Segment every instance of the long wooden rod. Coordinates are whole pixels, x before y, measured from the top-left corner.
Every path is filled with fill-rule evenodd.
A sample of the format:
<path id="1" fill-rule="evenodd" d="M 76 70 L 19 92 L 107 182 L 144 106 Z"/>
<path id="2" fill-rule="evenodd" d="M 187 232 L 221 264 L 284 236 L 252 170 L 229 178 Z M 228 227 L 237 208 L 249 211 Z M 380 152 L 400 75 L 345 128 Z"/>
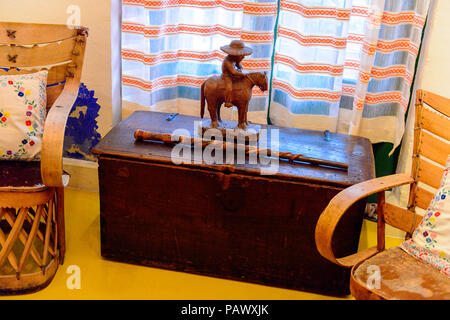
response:
<path id="1" fill-rule="evenodd" d="M 200 138 L 195 138 L 183 136 L 177 136 L 178 140 L 173 140 L 175 136 L 172 136 L 171 134 L 151 132 L 139 129 L 135 131 L 134 136 L 137 141 L 149 140 L 162 142 L 170 144 L 177 144 L 179 143 L 193 146 L 197 145 L 203 148 L 209 145 L 216 145 L 221 144 L 226 151 L 227 149 L 244 150 L 248 154 L 257 153 L 258 156 L 266 156 L 289 160 L 292 163 L 296 163 L 293 161 L 307 162 L 312 164 L 333 167 L 348 170 L 348 164 L 320 159 L 306 157 L 301 154 L 293 154 L 290 152 L 276 152 L 269 149 L 259 149 L 254 146 L 234 143 L 219 141 L 221 140 L 208 140 Z"/>

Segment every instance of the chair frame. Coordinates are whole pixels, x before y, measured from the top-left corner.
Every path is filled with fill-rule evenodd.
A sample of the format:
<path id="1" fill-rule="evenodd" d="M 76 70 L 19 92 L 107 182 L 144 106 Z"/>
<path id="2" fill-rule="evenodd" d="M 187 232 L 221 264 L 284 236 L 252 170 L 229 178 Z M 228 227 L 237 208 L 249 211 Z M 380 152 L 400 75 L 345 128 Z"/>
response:
<path id="1" fill-rule="evenodd" d="M 406 232 L 406 238 L 410 237 L 421 221 L 422 217 L 416 213 L 416 206 L 426 209 L 431 199 L 433 194 L 418 187 L 418 182 L 424 182 L 428 184 L 430 180 L 421 168 L 420 157 L 423 137 L 424 122 L 422 118 L 425 103 L 435 110 L 446 116 L 450 116 L 450 100 L 430 92 L 418 89 L 416 96 L 416 111 L 411 175 L 407 174 L 395 174 L 366 181 L 347 188 L 335 196 L 324 210 L 318 220 L 315 231 L 315 241 L 319 253 L 328 260 L 343 267 L 351 268 L 350 291 L 357 299 L 386 299 L 386 298 L 368 289 L 364 284 L 359 282 L 353 275 L 358 266 L 367 259 L 385 250 L 385 223 Z M 332 247 L 333 233 L 341 218 L 354 203 L 373 194 L 378 194 L 377 215 L 377 246 L 369 248 L 348 256 L 339 258 L 335 257 Z M 385 191 L 400 186 L 410 184 L 410 191 L 407 209 L 402 208 L 385 202 Z M 431 148 L 427 151 L 431 160 L 436 160 L 436 153 Z M 441 164 L 443 160 L 441 156 L 440 160 Z M 431 128 L 428 124 L 427 130 Z"/>
<path id="2" fill-rule="evenodd" d="M 26 66 L 32 69 L 15 69 L 13 74 L 34 72 L 48 66 L 39 64 L 43 61 L 49 61 L 53 58 L 58 61 L 68 57 L 69 59 L 58 67 L 50 65 L 50 69 L 60 68 L 52 74 L 62 82 L 47 90 L 47 107 L 48 111 L 44 125 L 41 154 L 41 177 L 44 185 L 31 187 L 0 187 L 0 223 L 4 217 L 9 224 L 10 232 L 6 235 L 0 227 L 0 267 L 8 260 L 17 274 L 0 275 L 0 295 L 8 295 L 30 293 L 46 287 L 54 277 L 59 264 L 63 264 L 65 253 L 64 188 L 67 182 L 63 178 L 63 145 L 67 119 L 77 98 L 80 84 L 88 29 L 83 27 L 71 29 L 64 25 L 53 25 L 0 22 L 0 44 L 6 44 L 7 59 L 0 56 L 0 67 L 16 68 Z M 57 44 L 65 47 L 60 50 L 56 49 L 52 52 L 34 57 L 32 52 L 39 52 L 39 44 L 52 44 L 57 49 Z M 42 271 L 31 273 L 22 272 L 27 261 L 33 259 L 40 267 Z M 24 249 L 18 260 L 12 248 L 21 242 Z M 42 257 L 34 245 L 37 240 L 41 241 L 43 248 Z"/>

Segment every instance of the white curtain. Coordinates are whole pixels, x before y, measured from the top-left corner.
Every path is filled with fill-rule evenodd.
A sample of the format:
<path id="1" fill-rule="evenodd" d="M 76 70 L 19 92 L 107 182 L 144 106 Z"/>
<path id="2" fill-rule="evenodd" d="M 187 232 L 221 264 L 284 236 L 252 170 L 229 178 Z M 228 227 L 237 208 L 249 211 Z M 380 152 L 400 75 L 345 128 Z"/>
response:
<path id="1" fill-rule="evenodd" d="M 249 110 L 249 121 L 309 129 L 334 131 L 368 137 L 372 143 L 390 142 L 397 146 L 403 136 L 406 111 L 423 27 L 430 0 L 300 0 L 296 1 L 278 0 L 251 1 L 233 0 L 167 0 L 163 1 L 123 0 L 122 50 L 123 88 L 124 107 L 199 115 L 200 84 L 209 76 L 221 72 L 221 61 L 226 55 L 218 49 L 234 39 L 240 39 L 255 52 L 243 61 L 244 71 L 267 71 L 271 81 L 270 90 L 264 93 L 255 89 Z M 235 118 L 233 114 L 225 114 L 224 118 Z"/>

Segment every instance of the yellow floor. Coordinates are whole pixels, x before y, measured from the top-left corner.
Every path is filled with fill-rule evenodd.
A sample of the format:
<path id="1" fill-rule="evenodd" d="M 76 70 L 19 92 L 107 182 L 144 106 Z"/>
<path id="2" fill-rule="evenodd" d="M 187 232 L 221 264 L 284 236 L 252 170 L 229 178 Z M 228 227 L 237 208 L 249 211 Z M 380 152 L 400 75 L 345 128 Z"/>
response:
<path id="1" fill-rule="evenodd" d="M 165 270 L 108 261 L 100 257 L 100 230 L 98 193 L 89 192 L 66 189 L 66 217 L 67 251 L 65 262 L 59 269 L 52 283 L 45 289 L 37 293 L 18 297 L 4 297 L 0 299 L 156 299 L 161 300 L 172 299 L 176 300 L 215 299 L 221 300 L 236 299 L 262 300 L 293 299 L 339 299 L 334 297 L 246 283 Z M 376 224 L 365 220 L 361 236 L 360 249 L 376 244 Z M 66 282 L 69 276 L 66 272 L 70 265 L 79 266 L 81 271 L 81 289 L 68 290 Z M 387 239 L 387 247 L 400 244 L 401 239 Z"/>

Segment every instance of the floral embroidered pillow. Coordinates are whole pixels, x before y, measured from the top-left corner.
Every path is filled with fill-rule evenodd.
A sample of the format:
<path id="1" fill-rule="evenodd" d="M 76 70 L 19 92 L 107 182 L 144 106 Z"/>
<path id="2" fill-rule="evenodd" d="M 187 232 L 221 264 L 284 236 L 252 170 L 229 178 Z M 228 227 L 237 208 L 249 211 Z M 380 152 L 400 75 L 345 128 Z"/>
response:
<path id="1" fill-rule="evenodd" d="M 450 277 L 450 180 L 446 179 L 450 164 L 448 160 L 446 170 L 444 173 L 441 186 L 436 192 L 420 224 L 413 234 L 412 238 L 404 242 L 400 246 L 401 248 L 416 258 L 435 267 L 444 274 Z"/>
<path id="2" fill-rule="evenodd" d="M 442 186 L 450 184 L 450 156 L 449 154 L 446 165 L 446 169 L 445 169 L 442 177 L 440 186 L 442 187 Z"/>
<path id="3" fill-rule="evenodd" d="M 46 114 L 46 88 L 48 71 L 41 71 L 33 74 L 13 75 L 8 75 L 0 76 L 0 160 L 15 160 L 36 161 L 40 159 L 41 146 L 44 127 L 44 122 Z"/>

